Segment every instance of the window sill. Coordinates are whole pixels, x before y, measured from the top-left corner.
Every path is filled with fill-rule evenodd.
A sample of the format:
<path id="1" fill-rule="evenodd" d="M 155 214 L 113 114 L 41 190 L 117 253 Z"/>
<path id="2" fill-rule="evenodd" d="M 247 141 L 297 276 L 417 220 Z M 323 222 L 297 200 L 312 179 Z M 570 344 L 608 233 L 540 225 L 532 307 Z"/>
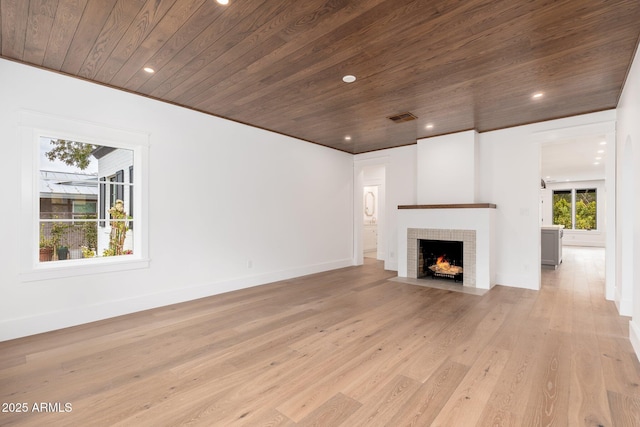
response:
<path id="1" fill-rule="evenodd" d="M 54 261 L 38 263 L 31 271 L 24 272 L 19 276 L 22 282 L 40 281 L 61 278 L 124 271 L 149 268 L 150 259 L 144 258 L 119 259 L 123 257 L 129 257 L 132 255 L 126 255 L 119 257 L 102 258 L 93 260 L 76 260 Z"/>

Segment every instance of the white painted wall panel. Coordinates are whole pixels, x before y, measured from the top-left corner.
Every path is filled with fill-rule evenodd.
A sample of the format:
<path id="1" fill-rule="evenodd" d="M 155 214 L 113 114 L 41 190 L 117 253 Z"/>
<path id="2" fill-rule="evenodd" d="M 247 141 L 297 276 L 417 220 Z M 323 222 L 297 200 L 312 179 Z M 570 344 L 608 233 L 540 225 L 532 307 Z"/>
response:
<path id="1" fill-rule="evenodd" d="M 640 50 L 638 50 L 628 74 L 618 106 L 617 141 L 618 165 L 631 164 L 630 170 L 619 170 L 618 178 L 619 182 L 617 203 L 618 209 L 618 217 L 617 240 L 621 249 L 623 243 L 625 252 L 618 259 L 618 269 L 622 274 L 618 275 L 616 303 L 621 307 L 628 307 L 628 315 L 633 316 L 630 325 L 630 339 L 640 360 L 640 170 L 640 108 Z M 629 238 L 628 244 L 622 240 L 624 235 Z M 624 215 L 628 215 L 623 221 L 619 221 Z M 624 158 L 629 157 L 630 161 Z"/>
<path id="2" fill-rule="evenodd" d="M 467 131 L 458 133 L 417 140 L 417 194 L 418 204 L 476 203 L 477 182 L 476 163 L 477 156 L 476 149 L 478 133 L 474 131 Z"/>

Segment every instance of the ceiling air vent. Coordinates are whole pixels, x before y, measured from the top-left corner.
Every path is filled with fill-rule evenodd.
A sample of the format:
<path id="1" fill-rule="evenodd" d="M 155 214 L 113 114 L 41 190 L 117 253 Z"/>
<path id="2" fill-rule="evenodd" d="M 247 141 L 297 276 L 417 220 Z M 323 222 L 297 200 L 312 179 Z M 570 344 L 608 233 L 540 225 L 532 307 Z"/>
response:
<path id="1" fill-rule="evenodd" d="M 416 116 L 409 112 L 405 112 L 399 114 L 388 117 L 388 119 L 392 120 L 395 123 L 400 123 L 410 121 L 417 119 L 417 117 Z"/>

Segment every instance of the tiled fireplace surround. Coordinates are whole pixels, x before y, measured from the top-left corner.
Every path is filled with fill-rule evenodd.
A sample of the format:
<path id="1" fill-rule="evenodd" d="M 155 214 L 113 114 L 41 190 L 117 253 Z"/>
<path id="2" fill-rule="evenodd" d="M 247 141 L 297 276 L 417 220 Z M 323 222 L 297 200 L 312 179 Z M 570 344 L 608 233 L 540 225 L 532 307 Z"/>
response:
<path id="1" fill-rule="evenodd" d="M 463 269 L 464 273 L 462 286 L 476 287 L 476 230 L 436 229 L 409 228 L 407 231 L 407 278 L 418 278 L 418 258 L 419 240 L 463 241 L 463 256 L 464 262 Z"/>
<path id="2" fill-rule="evenodd" d="M 462 241 L 464 262 L 463 288 L 491 289 L 495 284 L 495 232 L 496 205 L 488 203 L 468 204 L 424 205 L 398 205 L 398 225 L 397 234 L 398 238 L 397 255 L 398 277 L 417 281 L 418 239 Z"/>

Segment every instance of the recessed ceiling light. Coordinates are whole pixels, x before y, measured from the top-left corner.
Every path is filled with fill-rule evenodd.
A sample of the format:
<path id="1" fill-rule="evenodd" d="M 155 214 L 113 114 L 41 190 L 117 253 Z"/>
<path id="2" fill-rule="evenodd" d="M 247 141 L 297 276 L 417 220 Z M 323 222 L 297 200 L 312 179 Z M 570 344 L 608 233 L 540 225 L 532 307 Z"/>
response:
<path id="1" fill-rule="evenodd" d="M 601 143 L 600 141 L 600 145 L 605 145 L 608 143 L 606 141 L 602 141 Z"/>
<path id="2" fill-rule="evenodd" d="M 227 5 L 229 1 L 227 0 L 216 0 L 219 4 L 223 5 Z"/>
<path id="3" fill-rule="evenodd" d="M 426 125 L 425 128 L 428 129 L 433 129 L 434 125 L 430 123 Z"/>
<path id="4" fill-rule="evenodd" d="M 538 93 L 534 93 L 532 96 L 533 99 L 538 99 L 542 97 L 543 97 L 543 93 L 541 92 L 536 92 Z"/>
<path id="5" fill-rule="evenodd" d="M 601 163 L 597 162 L 592 163 L 595 165 L 599 165 Z"/>
<path id="6" fill-rule="evenodd" d="M 345 138 L 343 138 L 347 141 L 350 141 L 351 140 L 351 136 L 345 136 Z"/>
<path id="7" fill-rule="evenodd" d="M 155 70 L 153 68 L 149 67 L 145 67 L 142 69 L 146 72 L 151 74 L 155 72 Z"/>
<path id="8" fill-rule="evenodd" d="M 603 158 L 601 157 L 596 157 L 595 160 L 600 160 Z"/>
<path id="9" fill-rule="evenodd" d="M 598 150 L 597 153 L 600 154 L 604 153 L 606 151 L 602 150 Z"/>
<path id="10" fill-rule="evenodd" d="M 346 83 L 351 83 L 355 81 L 356 81 L 356 77 L 353 75 L 346 75 L 341 79 Z"/>

